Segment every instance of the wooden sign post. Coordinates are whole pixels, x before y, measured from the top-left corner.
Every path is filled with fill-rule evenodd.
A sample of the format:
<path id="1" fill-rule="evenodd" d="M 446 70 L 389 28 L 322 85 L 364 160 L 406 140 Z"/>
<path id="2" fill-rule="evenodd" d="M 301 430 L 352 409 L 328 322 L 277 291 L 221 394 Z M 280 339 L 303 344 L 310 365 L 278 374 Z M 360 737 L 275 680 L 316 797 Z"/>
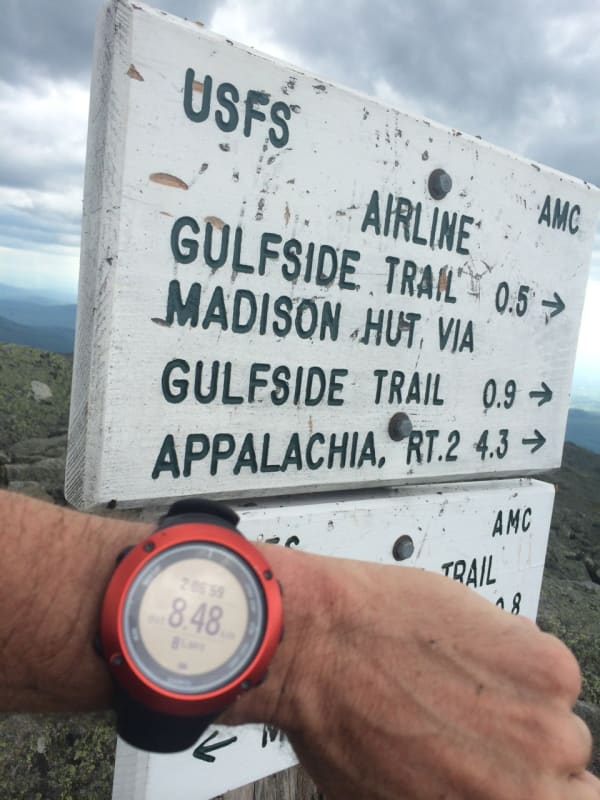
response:
<path id="1" fill-rule="evenodd" d="M 480 140 L 411 116 L 272 60 L 190 23 L 128 0 L 113 0 L 102 13 L 96 40 L 84 206 L 81 276 L 66 482 L 68 501 L 85 509 L 154 505 L 196 494 L 238 502 L 243 498 L 262 498 L 258 507 L 242 512 L 242 529 L 251 535 L 320 553 L 419 566 L 464 582 L 510 612 L 536 616 L 552 503 L 552 487 L 516 478 L 560 465 L 576 343 L 600 198 L 597 188 L 498 149 Z M 194 751 L 167 758 L 141 755 L 119 745 L 114 797 L 169 798 L 202 800 L 293 763 L 293 755 L 277 731 L 250 728 L 208 732 Z M 510 480 L 455 484 L 448 481 L 509 476 Z M 288 496 L 309 493 L 310 500 L 292 502 Z"/>
<path id="2" fill-rule="evenodd" d="M 136 505 L 200 493 L 215 497 L 254 496 L 537 472 L 560 464 L 576 343 L 600 196 L 592 186 L 493 148 L 484 142 L 412 117 L 299 72 L 184 22 L 126 0 L 114 0 L 98 32 L 87 167 L 81 283 L 66 491 L 75 506 Z"/>

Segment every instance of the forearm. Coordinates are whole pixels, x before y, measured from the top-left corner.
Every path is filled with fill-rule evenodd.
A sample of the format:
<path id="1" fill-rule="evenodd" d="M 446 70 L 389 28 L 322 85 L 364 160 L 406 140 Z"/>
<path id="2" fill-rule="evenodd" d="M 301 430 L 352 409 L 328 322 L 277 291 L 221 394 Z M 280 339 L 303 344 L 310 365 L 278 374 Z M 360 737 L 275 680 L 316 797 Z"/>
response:
<path id="1" fill-rule="evenodd" d="M 285 730 L 300 759 L 325 794 L 333 800 L 375 796 L 380 800 L 441 797 L 464 800 L 548 797 L 600 800 L 600 783 L 585 770 L 590 752 L 590 733 L 571 711 L 580 689 L 580 671 L 571 654 L 560 643 L 525 620 L 511 616 L 456 582 L 421 570 L 325 558 L 273 546 L 260 545 L 283 589 L 285 637 L 274 655 L 265 684 L 244 694 L 220 720 L 231 724 L 265 720 Z M 0 491 L 0 530 L 4 547 L 0 570 L 0 710 L 82 710 L 109 706 L 112 690 L 106 666 L 92 649 L 103 593 L 119 552 L 148 533 L 148 526 L 84 515 Z"/>
<path id="2" fill-rule="evenodd" d="M 111 685 L 106 667 L 93 649 L 93 638 L 97 629 L 102 595 L 120 549 L 141 539 L 149 530 L 145 525 L 83 514 L 0 490 L 0 539 L 2 543 L 2 561 L 0 567 L 0 709 L 25 711 L 83 710 L 107 707 L 110 701 Z"/>
<path id="3" fill-rule="evenodd" d="M 0 565 L 0 710 L 65 711 L 105 708 L 110 705 L 111 683 L 106 665 L 92 647 L 98 626 L 103 593 L 115 566 L 115 558 L 123 548 L 140 540 L 150 531 L 147 525 L 84 514 L 0 490 L 0 533 L 4 555 Z M 264 686 L 250 693 L 250 702 L 241 705 L 246 715 L 287 723 L 299 719 L 298 692 L 289 692 L 297 677 L 308 677 L 305 671 L 295 668 L 310 636 L 311 641 L 326 640 L 339 598 L 330 576 L 321 573 L 322 560 L 274 546 L 262 545 L 261 549 L 284 588 L 284 615 L 285 637 L 269 670 L 269 679 Z"/>

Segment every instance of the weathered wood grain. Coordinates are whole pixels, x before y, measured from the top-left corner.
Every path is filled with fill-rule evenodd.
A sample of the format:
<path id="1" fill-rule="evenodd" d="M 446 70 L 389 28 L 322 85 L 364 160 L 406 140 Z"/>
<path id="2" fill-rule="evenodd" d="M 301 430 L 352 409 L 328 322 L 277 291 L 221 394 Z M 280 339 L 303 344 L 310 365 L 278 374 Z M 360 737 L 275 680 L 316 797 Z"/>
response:
<path id="1" fill-rule="evenodd" d="M 305 771 L 298 766 L 259 781 L 253 784 L 227 793 L 221 796 L 220 800 L 324 800 L 323 796 Z"/>

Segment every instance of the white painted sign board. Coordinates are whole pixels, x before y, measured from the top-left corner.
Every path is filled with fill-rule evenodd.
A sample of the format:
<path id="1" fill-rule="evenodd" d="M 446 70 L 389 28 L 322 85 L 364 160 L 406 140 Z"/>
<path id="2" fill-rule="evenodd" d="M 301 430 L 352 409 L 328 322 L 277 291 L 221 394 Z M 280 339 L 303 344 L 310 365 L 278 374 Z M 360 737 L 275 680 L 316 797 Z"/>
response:
<path id="1" fill-rule="evenodd" d="M 354 492 L 351 498 L 340 500 L 323 495 L 290 505 L 263 502 L 260 508 L 237 509 L 241 516 L 240 527 L 251 539 L 276 540 L 279 544 L 321 554 L 398 565 L 398 581 L 402 580 L 401 564 L 426 569 L 462 581 L 496 604 L 535 620 L 542 578 L 555 487 L 526 478 L 461 484 Z M 296 764 L 295 756 L 279 731 L 256 725 L 233 728 L 211 727 L 200 739 L 202 757 L 193 757 L 194 748 L 177 755 L 150 755 L 118 742 L 113 800 L 204 800 Z M 393 558 L 394 547 L 401 537 L 410 537 L 414 548 L 412 555 L 400 563 Z"/>
<path id="2" fill-rule="evenodd" d="M 275 494 L 536 472 L 560 464 L 576 342 L 600 197 L 595 187 L 499 150 L 480 140 L 407 115 L 261 55 L 190 23 L 125 0 L 116 0 L 104 11 L 98 33 L 89 132 L 79 306 L 66 493 L 71 503 L 88 508 L 115 501 L 124 506 L 200 493 L 216 497 Z"/>

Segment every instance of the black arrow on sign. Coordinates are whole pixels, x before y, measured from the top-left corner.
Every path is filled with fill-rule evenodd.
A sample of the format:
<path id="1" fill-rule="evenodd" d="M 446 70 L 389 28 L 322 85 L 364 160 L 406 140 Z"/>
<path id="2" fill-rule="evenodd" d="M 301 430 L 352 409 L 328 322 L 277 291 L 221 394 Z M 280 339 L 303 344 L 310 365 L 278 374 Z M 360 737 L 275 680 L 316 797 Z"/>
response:
<path id="1" fill-rule="evenodd" d="M 546 441 L 546 439 L 538 429 L 534 429 L 535 438 L 522 439 L 522 444 L 527 445 L 534 445 L 530 453 L 534 453 L 544 445 Z"/>
<path id="2" fill-rule="evenodd" d="M 555 316 L 561 313 L 565 309 L 565 305 L 560 296 L 554 291 L 554 300 L 542 300 L 542 306 L 551 308 L 553 309 L 550 314 L 550 318 Z"/>
<path id="3" fill-rule="evenodd" d="M 532 398 L 540 398 L 538 405 L 539 407 L 552 399 L 553 395 L 552 391 L 545 382 L 542 381 L 541 385 L 542 389 L 541 391 L 530 391 L 528 395 Z"/>
<path id="4" fill-rule="evenodd" d="M 234 736 L 226 740 L 209 745 L 210 741 L 219 735 L 219 731 L 215 731 L 209 736 L 194 749 L 193 754 L 194 757 L 212 764 L 216 760 L 214 755 L 209 754 L 213 751 L 223 748 L 232 744 L 237 741 L 237 736 Z"/>

